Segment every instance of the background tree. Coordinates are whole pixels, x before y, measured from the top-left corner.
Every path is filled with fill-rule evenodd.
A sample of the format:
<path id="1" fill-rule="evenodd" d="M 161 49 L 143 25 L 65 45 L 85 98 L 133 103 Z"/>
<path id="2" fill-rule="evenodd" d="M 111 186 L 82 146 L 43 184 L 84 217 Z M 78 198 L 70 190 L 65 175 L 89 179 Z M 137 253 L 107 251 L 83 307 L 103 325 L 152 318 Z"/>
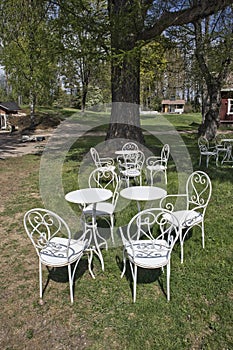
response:
<path id="1" fill-rule="evenodd" d="M 167 63 L 166 54 L 166 49 L 168 44 L 162 37 L 160 41 L 154 41 L 148 44 L 143 46 L 141 50 L 140 73 L 140 88 L 141 86 L 140 99 L 142 108 L 157 110 L 159 110 L 161 105 L 161 100 L 163 88 L 163 78 L 164 72 L 166 68 Z"/>
<path id="2" fill-rule="evenodd" d="M 226 18 L 224 11 L 216 16 L 212 16 L 212 18 L 208 18 L 203 21 L 199 20 L 194 22 L 196 47 L 195 53 L 201 75 L 202 75 L 206 86 L 206 90 L 203 94 L 203 100 L 205 100 L 202 109 L 203 122 L 199 129 L 199 133 L 206 136 L 209 139 L 214 138 L 219 124 L 219 109 L 221 97 L 221 89 L 225 83 L 227 76 L 232 68 L 232 55 L 231 53 L 233 45 L 233 16 L 232 9 L 228 9 L 232 14 Z"/>
<path id="3" fill-rule="evenodd" d="M 40 1 L 39 3 L 33 0 L 18 1 L 14 0 L 1 2 L 0 12 L 1 18 L 5 18 L 0 30 L 2 39 L 1 43 L 2 49 L 0 58 L 8 77 L 8 84 L 11 84 L 13 91 L 19 95 L 27 96 L 30 102 L 32 120 L 35 110 L 36 101 L 40 98 L 40 102 L 44 101 L 44 96 L 50 96 L 56 81 L 57 70 L 56 57 L 55 53 L 59 45 L 53 25 L 54 21 L 54 17 L 50 16 L 53 9 L 52 4 L 48 1 Z"/>
<path id="4" fill-rule="evenodd" d="M 106 52 L 109 48 L 109 38 L 108 31 L 106 28 L 106 11 L 104 11 L 106 4 L 102 1 L 91 1 L 85 0 L 81 2 L 76 0 L 61 0 L 56 2 L 56 4 L 59 8 L 59 18 L 61 39 L 64 49 L 61 60 L 63 60 L 61 64 L 62 68 L 61 73 L 64 80 L 70 81 L 72 80 L 75 85 L 80 87 L 81 95 L 81 109 L 84 111 L 86 105 L 89 86 L 94 80 L 95 73 L 101 68 L 102 62 L 106 61 Z"/>

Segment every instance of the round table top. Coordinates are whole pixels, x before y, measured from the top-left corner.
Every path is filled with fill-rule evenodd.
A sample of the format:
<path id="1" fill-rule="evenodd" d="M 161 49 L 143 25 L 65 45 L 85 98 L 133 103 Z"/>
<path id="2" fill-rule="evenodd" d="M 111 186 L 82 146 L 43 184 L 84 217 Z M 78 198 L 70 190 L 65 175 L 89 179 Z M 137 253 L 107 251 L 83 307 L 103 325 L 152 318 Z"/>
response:
<path id="1" fill-rule="evenodd" d="M 115 154 L 118 155 L 125 155 L 134 154 L 138 153 L 138 150 L 119 150 L 115 151 Z"/>
<path id="2" fill-rule="evenodd" d="M 149 201 L 159 199 L 167 195 L 167 191 L 159 187 L 151 186 L 131 186 L 121 190 L 120 195 L 124 198 L 131 200 L 144 201 Z"/>
<path id="3" fill-rule="evenodd" d="M 91 204 L 101 202 L 107 200 L 112 197 L 112 193 L 111 190 L 99 188 L 84 188 L 86 189 L 81 189 L 70 192 L 65 195 L 65 199 L 70 202 L 80 204 Z"/>

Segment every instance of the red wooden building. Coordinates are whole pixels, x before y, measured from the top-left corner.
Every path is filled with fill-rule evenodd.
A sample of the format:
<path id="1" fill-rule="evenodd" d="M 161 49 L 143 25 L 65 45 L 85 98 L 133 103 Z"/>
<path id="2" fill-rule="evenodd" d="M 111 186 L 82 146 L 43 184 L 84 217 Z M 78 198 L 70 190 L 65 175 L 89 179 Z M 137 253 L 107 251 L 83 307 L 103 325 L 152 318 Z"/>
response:
<path id="1" fill-rule="evenodd" d="M 220 123 L 233 123 L 233 88 L 226 88 L 221 90 L 221 103 L 219 115 L 220 121 Z"/>

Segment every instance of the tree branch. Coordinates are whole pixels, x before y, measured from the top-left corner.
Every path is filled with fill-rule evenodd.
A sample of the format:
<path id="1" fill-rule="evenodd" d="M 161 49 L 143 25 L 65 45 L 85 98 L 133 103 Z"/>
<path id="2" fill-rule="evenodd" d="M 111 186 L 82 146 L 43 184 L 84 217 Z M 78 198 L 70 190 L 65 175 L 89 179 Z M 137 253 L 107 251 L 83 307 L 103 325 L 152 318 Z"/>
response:
<path id="1" fill-rule="evenodd" d="M 183 25 L 189 23 L 195 22 L 199 19 L 209 16 L 223 9 L 232 4 L 233 4 L 233 0 L 204 0 L 195 2 L 195 4 L 187 9 L 174 12 L 164 12 L 160 18 L 154 18 L 154 23 L 152 27 L 144 29 L 138 36 L 138 40 L 149 41 L 157 36 L 161 35 L 162 32 L 169 27 L 179 25 Z"/>

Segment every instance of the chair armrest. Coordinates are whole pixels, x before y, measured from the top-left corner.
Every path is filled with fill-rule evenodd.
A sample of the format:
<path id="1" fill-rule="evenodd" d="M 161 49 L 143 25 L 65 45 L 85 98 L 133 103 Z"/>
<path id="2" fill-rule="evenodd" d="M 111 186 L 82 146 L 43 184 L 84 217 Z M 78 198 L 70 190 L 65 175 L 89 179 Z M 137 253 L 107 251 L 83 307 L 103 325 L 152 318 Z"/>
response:
<path id="1" fill-rule="evenodd" d="M 102 158 L 100 160 L 100 162 L 103 166 L 105 164 L 111 166 L 109 165 L 114 165 L 114 161 L 113 158 L 107 157 Z"/>
<path id="2" fill-rule="evenodd" d="M 185 194 L 169 194 L 171 195 L 167 195 L 160 200 L 160 207 L 166 209 L 170 211 L 174 211 L 175 207 L 179 204 L 176 203 L 184 202 L 183 206 L 182 207 L 186 209 L 187 205 L 187 195 Z"/>
<path id="3" fill-rule="evenodd" d="M 151 156 L 147 158 L 146 161 L 146 166 L 154 166 L 155 164 L 159 164 L 161 161 L 162 160 L 160 156 Z"/>

